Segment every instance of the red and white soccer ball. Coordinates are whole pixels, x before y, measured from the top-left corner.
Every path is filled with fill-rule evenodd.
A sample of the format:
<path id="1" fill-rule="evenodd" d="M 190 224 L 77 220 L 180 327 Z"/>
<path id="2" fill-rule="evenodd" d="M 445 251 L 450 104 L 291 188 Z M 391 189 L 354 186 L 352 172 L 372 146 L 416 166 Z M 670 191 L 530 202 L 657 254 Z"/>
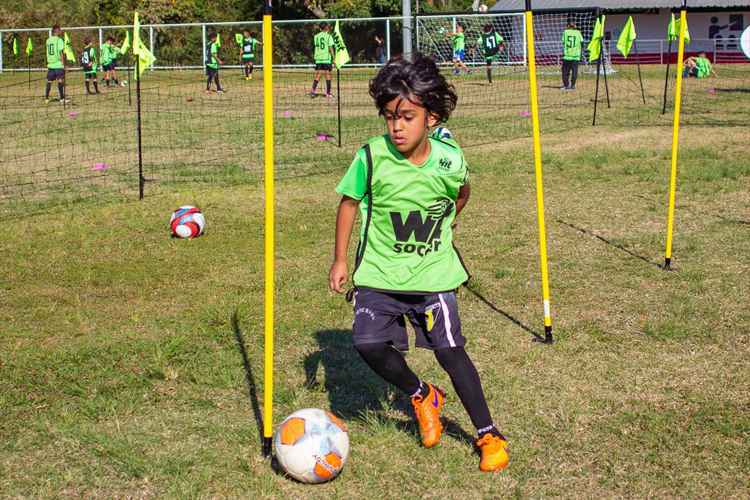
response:
<path id="1" fill-rule="evenodd" d="M 349 441 L 346 426 L 341 420 L 329 412 L 323 410 L 308 408 L 296 412 L 287 417 L 280 425 L 274 437 L 274 449 L 277 460 L 286 473 L 303 483 L 321 483 L 334 479 L 343 469 L 349 454 Z"/>
<path id="2" fill-rule="evenodd" d="M 206 224 L 204 216 L 199 208 L 192 206 L 182 206 L 173 212 L 170 221 L 171 232 L 174 237 L 185 239 L 195 238 L 203 234 Z"/>

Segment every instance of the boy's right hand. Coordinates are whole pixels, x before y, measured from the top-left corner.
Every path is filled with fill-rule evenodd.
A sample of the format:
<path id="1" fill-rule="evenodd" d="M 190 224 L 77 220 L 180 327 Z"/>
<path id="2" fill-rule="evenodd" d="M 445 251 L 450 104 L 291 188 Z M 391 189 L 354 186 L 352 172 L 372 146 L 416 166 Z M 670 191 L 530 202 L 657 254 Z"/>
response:
<path id="1" fill-rule="evenodd" d="M 347 283 L 348 275 L 347 263 L 344 261 L 334 261 L 329 272 L 329 289 L 338 293 L 344 293 L 345 291 L 343 287 Z"/>

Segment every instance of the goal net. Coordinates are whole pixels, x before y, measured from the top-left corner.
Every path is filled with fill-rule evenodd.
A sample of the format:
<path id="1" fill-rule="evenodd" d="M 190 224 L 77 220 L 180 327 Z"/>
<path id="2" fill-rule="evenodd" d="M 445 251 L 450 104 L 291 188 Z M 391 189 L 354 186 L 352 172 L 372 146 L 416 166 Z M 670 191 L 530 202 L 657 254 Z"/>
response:
<path id="1" fill-rule="evenodd" d="M 479 45 L 479 37 L 488 23 L 504 40 L 505 48 L 500 54 L 498 63 L 502 65 L 527 65 L 527 52 L 524 13 L 500 13 L 498 14 L 480 14 L 441 16 L 429 15 L 417 17 L 416 34 L 418 50 L 433 57 L 440 64 L 450 64 L 453 58 L 453 51 L 451 35 L 461 26 L 465 36 L 465 61 L 467 65 L 484 65 L 484 57 Z M 588 73 L 596 73 L 596 62 L 589 64 L 587 47 L 593 33 L 596 17 L 596 10 L 574 10 L 572 11 L 540 11 L 534 13 L 534 31 L 536 61 L 538 72 L 542 74 L 557 73 L 561 72 L 563 48 L 562 35 L 568 24 L 573 22 L 583 35 L 583 55 L 579 72 Z M 607 44 L 603 43 L 603 70 L 612 73 L 612 69 Z"/>

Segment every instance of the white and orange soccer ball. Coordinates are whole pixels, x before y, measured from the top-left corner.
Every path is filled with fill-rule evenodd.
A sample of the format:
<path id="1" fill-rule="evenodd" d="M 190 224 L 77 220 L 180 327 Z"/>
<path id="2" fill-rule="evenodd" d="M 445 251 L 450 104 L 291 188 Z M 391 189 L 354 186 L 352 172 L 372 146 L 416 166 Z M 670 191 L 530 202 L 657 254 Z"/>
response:
<path id="1" fill-rule="evenodd" d="M 346 426 L 341 420 L 329 412 L 318 409 L 309 408 L 297 411 L 289 416 L 281 423 L 274 436 L 274 451 L 279 464 L 292 477 L 304 483 L 322 483 L 333 479 L 342 471 L 349 454 L 349 441 Z"/>
<path id="2" fill-rule="evenodd" d="M 182 206 L 173 212 L 170 221 L 171 234 L 175 237 L 186 239 L 198 237 L 203 234 L 206 224 L 205 218 L 200 209 L 193 206 Z"/>

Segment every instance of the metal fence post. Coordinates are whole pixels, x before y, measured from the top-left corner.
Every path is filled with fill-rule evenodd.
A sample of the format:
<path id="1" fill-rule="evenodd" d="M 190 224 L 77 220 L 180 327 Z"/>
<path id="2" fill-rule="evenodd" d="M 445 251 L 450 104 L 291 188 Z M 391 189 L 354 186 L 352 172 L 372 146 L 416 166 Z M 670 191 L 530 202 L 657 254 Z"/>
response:
<path id="1" fill-rule="evenodd" d="M 390 28 L 390 19 L 386 19 L 386 28 L 385 32 L 386 42 L 386 50 L 387 60 L 391 60 L 391 49 Z"/>
<path id="2" fill-rule="evenodd" d="M 103 44 L 103 32 L 102 28 L 99 28 L 98 30 L 99 46 L 100 48 Z"/>
<path id="3" fill-rule="evenodd" d="M 713 63 L 716 64 L 717 62 L 717 47 L 716 38 L 714 38 L 713 41 L 714 48 L 713 49 Z"/>
<path id="4" fill-rule="evenodd" d="M 2 52 L 3 48 L 3 33 L 4 32 L 0 31 L 0 73 L 4 72 L 3 71 L 3 56 Z"/>
<path id="5" fill-rule="evenodd" d="M 664 48 L 663 44 L 663 40 L 659 40 L 659 46 L 660 60 L 660 64 L 664 65 L 664 53 L 663 48 Z"/>

